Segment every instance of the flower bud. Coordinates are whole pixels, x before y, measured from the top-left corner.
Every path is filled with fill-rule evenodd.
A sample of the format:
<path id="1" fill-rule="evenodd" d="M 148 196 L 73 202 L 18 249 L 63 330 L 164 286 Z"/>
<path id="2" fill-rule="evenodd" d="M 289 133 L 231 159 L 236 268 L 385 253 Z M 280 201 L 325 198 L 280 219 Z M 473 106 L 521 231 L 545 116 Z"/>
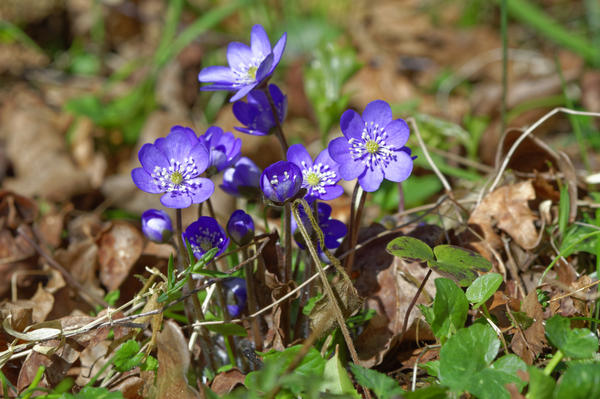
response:
<path id="1" fill-rule="evenodd" d="M 227 302 L 236 304 L 227 304 L 227 308 L 230 316 L 234 317 L 238 317 L 242 312 L 246 305 L 247 300 L 247 296 L 246 283 L 244 278 L 233 277 L 223 280 L 223 285 L 227 290 Z"/>
<path id="2" fill-rule="evenodd" d="M 245 245 L 251 242 L 254 237 L 254 224 L 251 216 L 242 210 L 235 210 L 232 214 L 227 224 L 227 232 L 232 241 L 239 246 Z"/>
<path id="3" fill-rule="evenodd" d="M 260 183 L 261 188 L 266 198 L 275 203 L 282 203 L 289 199 L 293 198 L 300 190 L 302 185 L 303 179 L 302 171 L 298 166 L 291 162 L 285 161 L 280 161 L 271 165 L 264 170 L 261 176 Z"/>
<path id="4" fill-rule="evenodd" d="M 173 229 L 171 220 L 168 214 L 164 210 L 149 209 L 143 213 L 141 219 L 142 227 L 142 231 L 146 237 L 155 242 L 160 243 L 167 242 L 171 237 L 173 233 Z"/>

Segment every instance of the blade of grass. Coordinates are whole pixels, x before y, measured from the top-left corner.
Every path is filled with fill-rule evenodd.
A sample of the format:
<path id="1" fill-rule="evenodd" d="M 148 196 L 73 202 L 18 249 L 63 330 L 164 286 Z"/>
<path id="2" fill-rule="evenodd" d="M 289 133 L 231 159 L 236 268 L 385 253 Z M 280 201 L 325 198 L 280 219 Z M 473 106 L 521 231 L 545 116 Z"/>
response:
<path id="1" fill-rule="evenodd" d="M 589 172 L 591 168 L 587 153 L 587 148 L 581 126 L 579 122 L 579 116 L 569 114 L 568 117 L 572 126 L 578 145 L 581 157 L 587 171 Z M 556 66 L 561 82 L 562 89 L 565 103 L 568 108 L 575 109 L 573 102 L 568 95 L 567 90 L 566 83 L 560 63 L 557 57 L 555 57 L 555 62 Z"/>
<path id="2" fill-rule="evenodd" d="M 600 49 L 584 37 L 570 32 L 560 24 L 535 5 L 526 0 L 507 0 L 508 13 L 514 18 L 530 26 L 536 30 L 542 35 L 560 45 L 575 52 L 581 56 L 588 62 L 594 65 L 600 65 Z"/>

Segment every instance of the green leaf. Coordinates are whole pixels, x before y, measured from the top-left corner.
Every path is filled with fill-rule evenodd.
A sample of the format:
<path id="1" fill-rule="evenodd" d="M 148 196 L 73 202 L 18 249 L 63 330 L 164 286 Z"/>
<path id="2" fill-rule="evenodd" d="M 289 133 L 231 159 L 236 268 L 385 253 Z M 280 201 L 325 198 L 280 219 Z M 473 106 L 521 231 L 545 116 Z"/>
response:
<path id="1" fill-rule="evenodd" d="M 334 356 L 326 362 L 324 373 L 324 381 L 321 387 L 321 391 L 327 391 L 334 394 L 346 394 L 351 397 L 359 399 L 362 398 L 355 389 L 345 369 L 341 363 L 337 351 Z"/>
<path id="2" fill-rule="evenodd" d="M 118 300 L 120 296 L 120 292 L 117 288 L 117 290 L 111 291 L 105 295 L 104 299 L 110 306 L 114 306 L 115 304 Z"/>
<path id="3" fill-rule="evenodd" d="M 476 324 L 467 328 L 461 329 L 443 345 L 440 354 L 440 382 L 455 391 L 460 392 L 464 391 L 469 380 L 472 376 L 488 367 L 496 356 L 500 346 L 500 342 L 492 328 L 487 325 L 480 324 Z"/>
<path id="4" fill-rule="evenodd" d="M 583 399 L 596 398 L 600 397 L 600 363 L 595 362 L 588 364 L 580 363 L 572 364 L 563 375 L 554 394 L 554 399 Z"/>
<path id="5" fill-rule="evenodd" d="M 75 395 L 69 394 L 63 394 L 60 399 L 123 399 L 123 395 L 120 391 L 110 392 L 105 388 L 89 387 L 85 387 Z"/>
<path id="6" fill-rule="evenodd" d="M 543 371 L 535 367 L 531 366 L 528 368 L 529 376 L 529 383 L 528 390 L 527 399 L 551 399 L 556 383 L 552 377 L 545 375 Z"/>
<path id="7" fill-rule="evenodd" d="M 440 382 L 459 394 L 466 391 L 481 399 L 510 399 L 510 394 L 504 385 L 514 383 L 521 390 L 526 383 L 517 376 L 517 370 L 526 370 L 526 364 L 518 357 L 512 354 L 506 355 L 491 364 L 498 352 L 500 343 L 494 331 L 488 325 L 480 324 L 475 324 L 468 328 L 459 330 L 442 348 L 440 352 Z"/>
<path id="8" fill-rule="evenodd" d="M 450 396 L 447 395 L 447 388 L 439 385 L 431 385 L 424 388 L 422 388 L 412 392 L 406 392 L 403 397 L 406 399 L 446 399 Z"/>
<path id="9" fill-rule="evenodd" d="M 488 300 L 496 291 L 502 283 L 503 277 L 497 273 L 489 273 L 478 277 L 466 290 L 466 297 L 468 301 L 474 304 L 474 309 L 476 309 Z"/>
<path id="10" fill-rule="evenodd" d="M 595 255 L 596 253 L 596 249 L 597 237 L 592 236 L 588 237 L 587 236 L 598 231 L 598 229 L 590 226 L 585 226 L 574 224 L 567 229 L 560 246 L 560 252 L 563 257 L 567 257 L 576 252 L 586 252 Z"/>
<path id="11" fill-rule="evenodd" d="M 148 355 L 144 363 L 142 363 L 141 368 L 142 371 L 153 371 L 158 369 L 158 360 L 152 356 Z"/>
<path id="12" fill-rule="evenodd" d="M 431 327 L 436 337 L 443 343 L 458 330 L 463 327 L 466 320 L 469 307 L 469 304 L 462 289 L 459 288 L 454 281 L 444 278 L 435 279 L 436 293 L 433 306 L 433 321 Z"/>
<path id="13" fill-rule="evenodd" d="M 358 384 L 373 391 L 378 399 L 388 399 L 405 394 L 397 381 L 390 377 L 375 370 L 365 368 L 351 362 L 350 366 L 352 373 L 353 373 Z"/>
<path id="14" fill-rule="evenodd" d="M 421 365 L 421 367 L 425 369 L 430 376 L 434 377 L 438 377 L 439 375 L 440 364 L 439 360 L 432 360 Z"/>
<path id="15" fill-rule="evenodd" d="M 570 329 L 570 319 L 556 315 L 546 321 L 546 335 L 551 343 L 569 357 L 576 358 L 591 358 L 598 350 L 598 339 L 589 329 L 583 328 Z"/>
<path id="16" fill-rule="evenodd" d="M 144 355 L 143 353 L 139 353 L 140 349 L 139 343 L 135 340 L 131 339 L 122 344 L 120 348 L 116 352 L 113 358 L 113 363 L 116 369 L 121 372 L 129 371 L 135 367 L 139 366 Z"/>
<path id="17" fill-rule="evenodd" d="M 240 325 L 233 323 L 227 323 L 223 324 L 214 324 L 205 326 L 208 330 L 216 332 L 224 336 L 239 336 L 243 337 L 247 336 L 247 331 Z"/>
<path id="18" fill-rule="evenodd" d="M 407 236 L 401 236 L 389 242 L 386 248 L 387 252 L 397 257 L 403 258 L 416 259 L 422 262 L 433 261 L 434 259 L 434 254 L 431 248 L 424 242 L 415 238 Z"/>
<path id="19" fill-rule="evenodd" d="M 487 272 L 491 269 L 492 265 L 486 258 L 477 253 L 460 247 L 448 245 L 440 245 L 435 247 L 433 251 L 436 257 L 436 261 L 430 261 L 428 266 L 441 273 L 452 276 L 461 286 L 467 286 L 477 278 L 477 271 L 483 272 Z"/>

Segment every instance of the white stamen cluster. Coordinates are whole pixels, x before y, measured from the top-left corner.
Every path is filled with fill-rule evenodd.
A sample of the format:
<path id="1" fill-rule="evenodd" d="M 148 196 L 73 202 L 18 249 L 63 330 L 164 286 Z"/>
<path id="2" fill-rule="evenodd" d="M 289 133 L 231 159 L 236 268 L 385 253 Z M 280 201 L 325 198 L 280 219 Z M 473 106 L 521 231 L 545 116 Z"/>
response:
<path id="1" fill-rule="evenodd" d="M 193 158 L 189 157 L 185 157 L 182 162 L 171 159 L 169 168 L 155 166 L 153 173 L 151 175 L 154 179 L 155 183 L 161 188 L 162 192 L 171 192 L 175 191 L 179 192 L 186 193 L 192 188 L 195 188 L 196 185 L 187 181 L 195 177 L 199 174 Z"/>
<path id="2" fill-rule="evenodd" d="M 312 191 L 323 195 L 326 191 L 325 186 L 330 186 L 335 184 L 336 172 L 331 170 L 329 165 L 324 165 L 321 163 L 315 163 L 310 167 L 306 166 L 306 162 L 302 161 L 303 186 Z"/>
<path id="3" fill-rule="evenodd" d="M 289 180 L 290 178 L 290 176 L 288 172 L 286 171 L 285 170 L 283 174 L 283 178 L 280 182 L 279 180 L 279 176 L 277 175 L 273 175 L 269 181 L 271 185 L 275 187 L 281 183 L 283 183 Z"/>
<path id="4" fill-rule="evenodd" d="M 256 74 L 262 62 L 266 57 L 261 55 L 260 57 L 255 57 L 250 60 L 246 63 L 241 63 L 231 68 L 232 72 L 236 75 L 235 82 L 236 84 L 241 86 L 246 85 L 252 83 L 256 81 Z"/>
<path id="5" fill-rule="evenodd" d="M 198 233 L 193 236 L 190 244 L 192 248 L 193 252 L 205 253 L 211 249 L 219 246 L 225 240 L 220 233 L 216 231 L 211 231 L 209 228 L 199 229 Z"/>
<path id="6" fill-rule="evenodd" d="M 380 127 L 379 124 L 372 122 L 365 124 L 360 139 L 350 138 L 348 141 L 350 145 L 350 150 L 351 156 L 355 159 L 362 159 L 363 164 L 372 169 L 375 166 L 382 167 L 387 165 L 394 157 L 393 151 L 396 149 L 391 145 L 386 144 L 387 133 L 385 132 L 384 127 Z"/>

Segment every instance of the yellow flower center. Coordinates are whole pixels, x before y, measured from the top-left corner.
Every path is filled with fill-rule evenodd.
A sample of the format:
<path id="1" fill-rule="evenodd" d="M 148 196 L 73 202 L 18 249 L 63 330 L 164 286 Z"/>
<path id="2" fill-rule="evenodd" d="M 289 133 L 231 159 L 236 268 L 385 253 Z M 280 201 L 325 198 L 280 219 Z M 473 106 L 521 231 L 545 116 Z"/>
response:
<path id="1" fill-rule="evenodd" d="M 313 172 L 309 172 L 306 176 L 306 180 L 309 185 L 311 186 L 315 186 L 320 184 L 321 180 L 318 174 Z"/>
<path id="2" fill-rule="evenodd" d="M 379 149 L 379 145 L 376 141 L 372 140 L 370 140 L 365 143 L 365 148 L 368 153 L 373 154 L 377 153 L 377 152 Z"/>
<path id="3" fill-rule="evenodd" d="M 170 178 L 172 183 L 175 185 L 178 185 L 182 183 L 183 181 L 183 176 L 181 172 L 177 171 L 176 171 L 172 173 Z"/>
<path id="4" fill-rule="evenodd" d="M 250 68 L 249 66 L 247 73 L 250 78 L 254 80 L 256 79 L 256 74 L 258 69 L 259 68 L 255 66 L 251 66 Z"/>

